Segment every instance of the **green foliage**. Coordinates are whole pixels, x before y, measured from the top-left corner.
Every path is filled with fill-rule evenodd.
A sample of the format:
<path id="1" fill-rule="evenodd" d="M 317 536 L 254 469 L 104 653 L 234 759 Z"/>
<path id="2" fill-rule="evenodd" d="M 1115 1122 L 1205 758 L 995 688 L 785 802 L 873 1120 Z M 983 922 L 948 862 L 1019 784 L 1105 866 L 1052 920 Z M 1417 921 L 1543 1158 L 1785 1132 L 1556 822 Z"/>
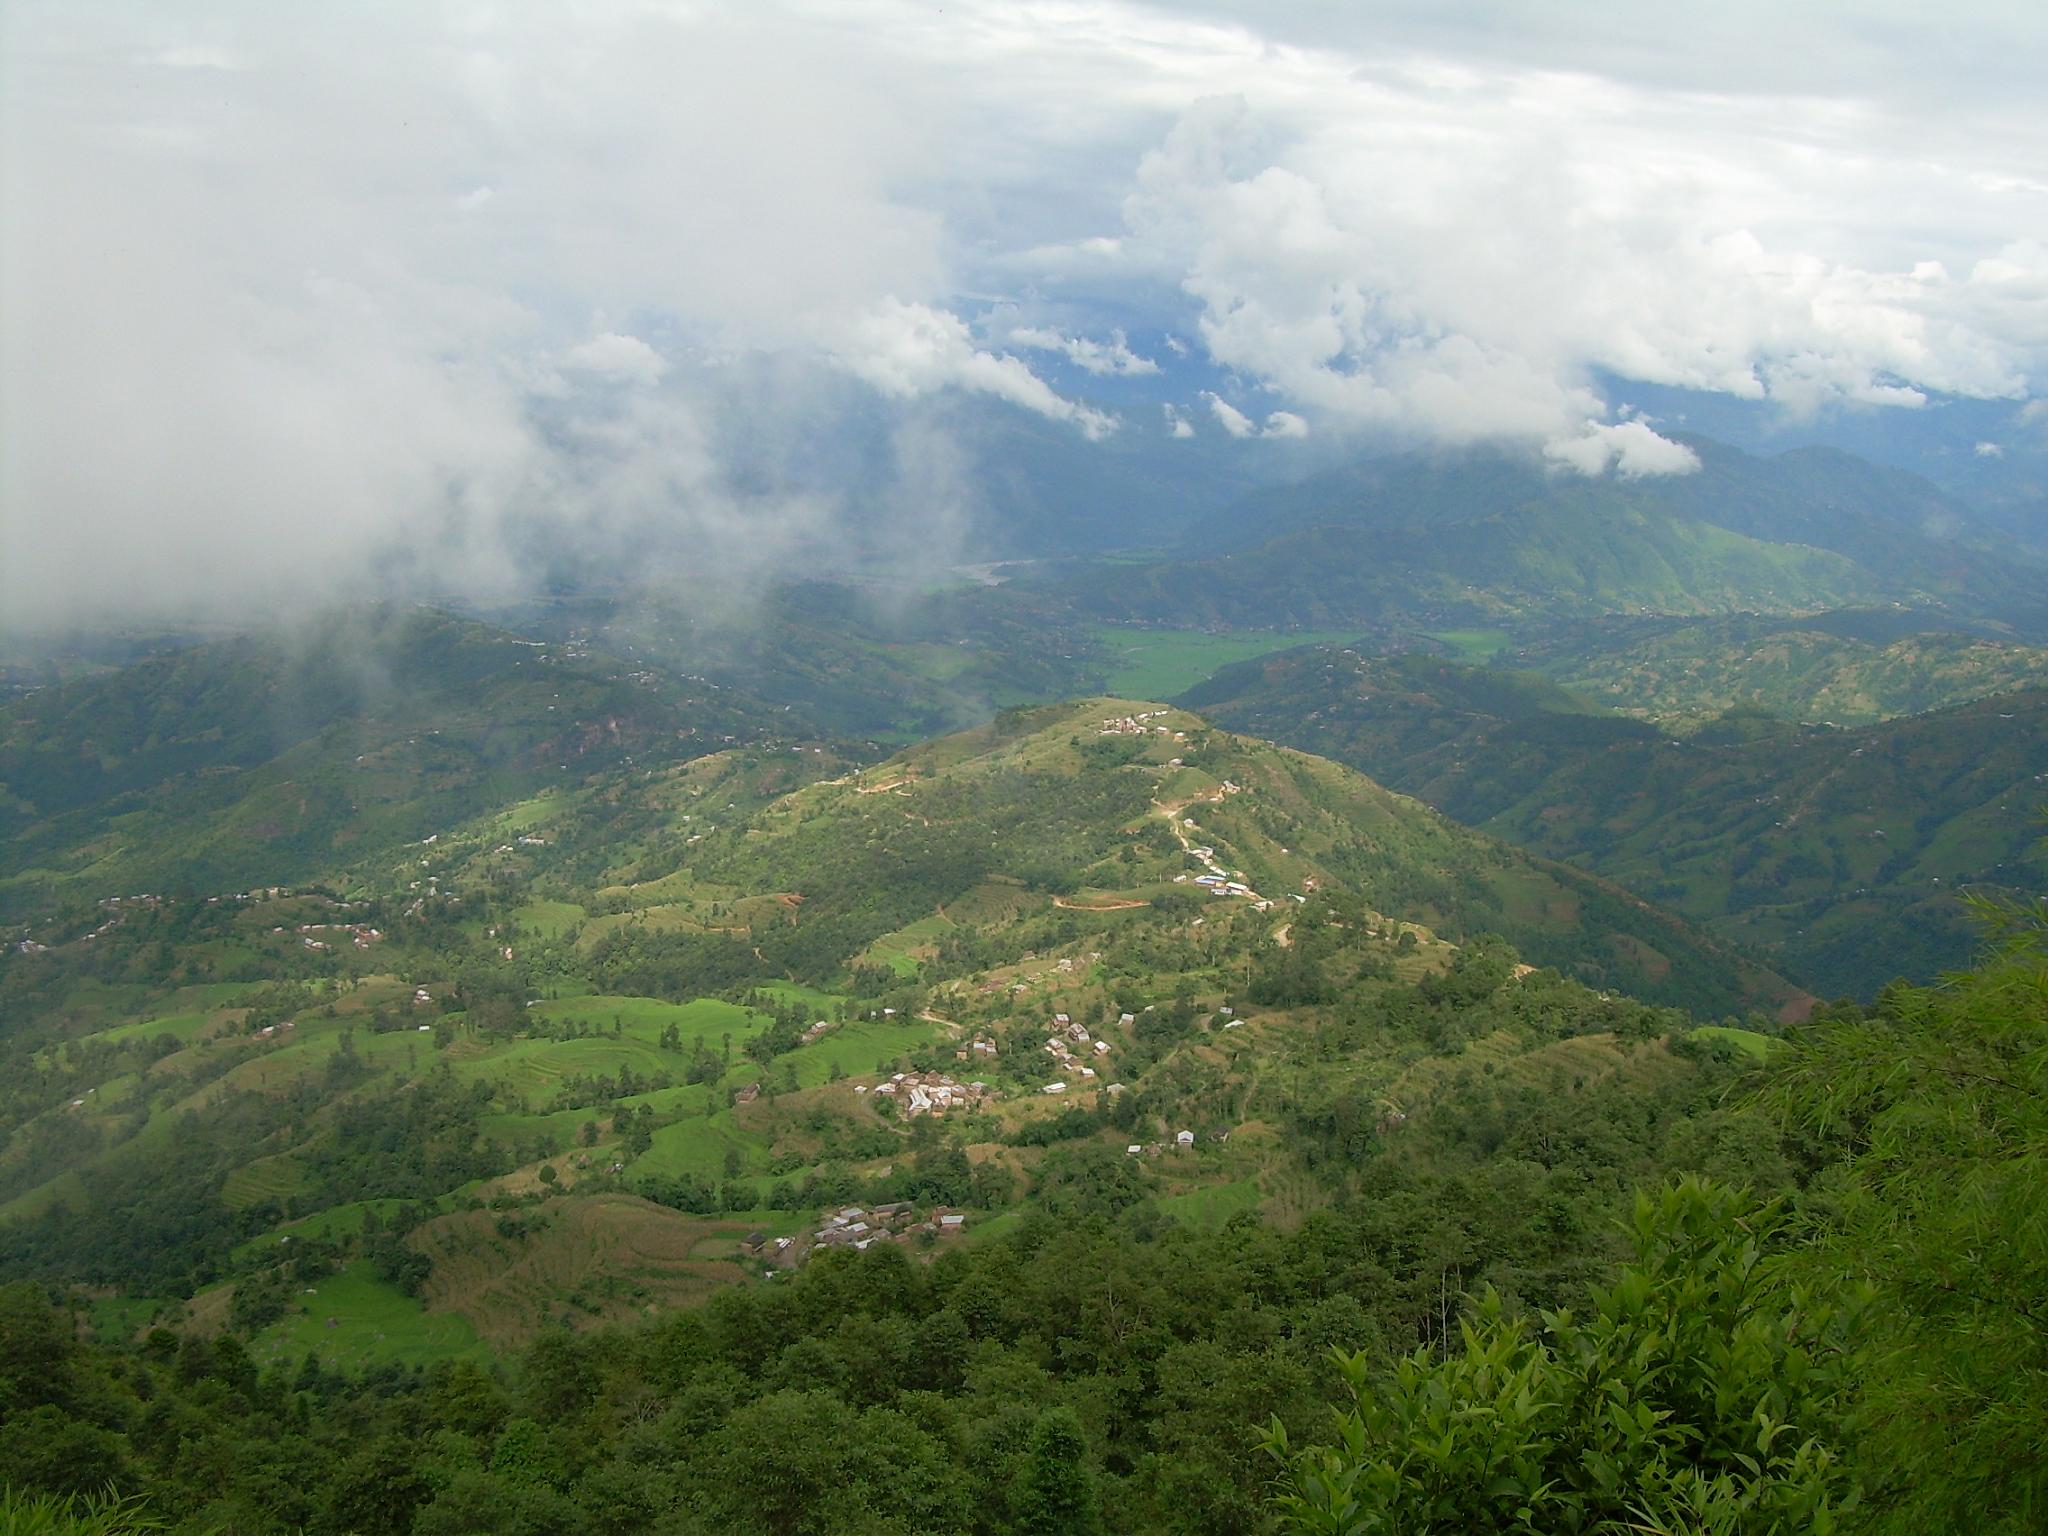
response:
<path id="1" fill-rule="evenodd" d="M 1504 1316 L 1498 1298 L 1488 1296 L 1462 1330 L 1462 1347 L 1441 1356 L 1421 1350 L 1381 1375 L 1363 1354 L 1340 1357 L 1353 1404 L 1339 1416 L 1334 1445 L 1298 1447 L 1282 1424 L 1269 1429 L 1265 1446 L 1283 1467 L 1276 1501 L 1284 1529 L 1307 1536 L 1362 1536 L 1374 1532 L 1827 1532 L 1855 1502 L 1839 1448 L 1843 1405 L 1859 1374 L 1851 1349 L 1855 1308 L 1773 1284 L 1766 1257 L 1783 1243 L 1784 1218 L 1711 1184 L 1685 1181 L 1639 1200 L 1634 1226 L 1636 1257 L 1612 1286 L 1593 1290 L 1587 1314 L 1545 1313 L 1540 1331 Z"/>
<path id="2" fill-rule="evenodd" d="M 0 1274 L 48 1282 L 0 1288 L 0 1477 L 53 1496 L 139 1490 L 165 1519 L 271 1532 L 1107 1530 L 1218 1535 L 1270 1528 L 1263 1462 L 1243 1426 L 1268 1420 L 1301 1476 L 1340 1480 L 1401 1528 L 1722 1531 L 1954 1523 L 1976 1505 L 2034 1520 L 2040 1491 L 2006 1471 L 2043 1432 L 2031 1297 L 2041 1294 L 2039 956 L 2020 941 L 1978 978 L 1829 1012 L 1781 1049 L 1783 983 L 1613 887 L 1467 832 L 1337 766 L 1173 717 L 1159 729 L 1103 728 L 1134 706 L 1106 700 L 1028 710 L 844 778 L 783 747 L 594 775 L 409 848 L 370 854 L 333 892 L 227 905 L 192 897 L 64 911 L 49 952 L 0 954 Z M 1497 728 L 1536 754 L 1605 756 L 1624 778 L 1651 735 L 1523 676 L 1403 662 L 1385 682 L 1455 691 L 1480 727 L 1437 742 L 1455 756 Z M 812 1255 L 769 1281 L 738 1232 L 807 1235 L 820 1208 L 901 1201 L 976 1210 L 965 1230 Z M 1046 1015 L 1058 1008 L 1101 1037 L 1122 1095 L 1040 1100 Z M 492 1359 L 462 1309 L 491 1237 L 516 1251 L 525 1354 Z M 989 1078 L 995 1105 L 915 1117 L 840 1080 L 915 1069 Z M 1633 1266 L 1612 1221 L 1636 1188 L 1699 1170 L 1786 1195 L 1754 1209 L 1710 1184 L 1667 1188 L 1637 1217 Z M 1784 726 L 1751 713 L 1694 738 L 1689 753 L 1791 755 Z M 1267 899 L 1194 896 L 1181 825 L 1216 861 Z M 316 954 L 301 942 L 345 905 L 380 944 Z M 687 1313 L 658 1304 L 657 1262 L 721 1292 Z M 1744 889 L 1812 876 L 1803 848 L 1734 871 Z M 1730 1087 L 1781 1070 L 1784 1134 Z M 479 688 L 519 661 L 480 636 Z M 1346 1407 L 1337 1446 L 1316 1445 L 1333 1400 Z M 595 1210 L 589 1253 L 556 1240 Z M 1708 1004 L 1709 1026 L 1643 997 Z M 691 1224 L 636 1197 L 731 1222 Z"/>
<path id="3" fill-rule="evenodd" d="M 1858 1416 L 1859 1458 L 1883 1531 L 2034 1532 L 2048 1514 L 2048 1329 L 2048 1200 L 2048 928 L 2035 913 L 1989 913 L 2005 930 L 1987 962 L 1932 989 L 1889 988 L 1874 1008 L 1835 1010 L 1793 1038 L 1776 1071 L 1771 1098 L 1797 1127 L 1843 1146 L 1849 1157 L 1816 1209 L 1814 1243 L 1801 1264 L 1806 1274 L 1856 1273 L 1875 1287 L 1873 1362 Z"/>
<path id="4" fill-rule="evenodd" d="M 1098 1496 L 1086 1460 L 1086 1437 L 1077 1415 L 1063 1406 L 1043 1413 L 1032 1428 L 1025 1466 L 1015 1500 L 1015 1530 L 1018 1536 L 1093 1536 L 1102 1530 Z"/>
<path id="5" fill-rule="evenodd" d="M 0 1484 L 0 1536 L 141 1536 L 166 1529 L 165 1523 L 151 1514 L 141 1499 L 108 1493 L 92 1493 L 67 1496 L 31 1493 Z"/>

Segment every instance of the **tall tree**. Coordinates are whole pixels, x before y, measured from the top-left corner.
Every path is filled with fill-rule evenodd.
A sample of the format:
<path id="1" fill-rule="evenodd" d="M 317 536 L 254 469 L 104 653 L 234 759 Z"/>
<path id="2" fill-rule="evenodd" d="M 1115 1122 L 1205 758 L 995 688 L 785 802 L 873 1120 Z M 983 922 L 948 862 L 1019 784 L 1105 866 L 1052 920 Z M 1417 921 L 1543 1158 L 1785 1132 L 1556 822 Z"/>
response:
<path id="1" fill-rule="evenodd" d="M 1015 1531 L 1021 1536 L 1094 1536 L 1102 1530 L 1098 1492 L 1087 1462 L 1087 1440 L 1079 1419 L 1071 1409 L 1057 1406 L 1040 1415 L 1032 1430 L 1027 1458 L 1017 1494 Z"/>

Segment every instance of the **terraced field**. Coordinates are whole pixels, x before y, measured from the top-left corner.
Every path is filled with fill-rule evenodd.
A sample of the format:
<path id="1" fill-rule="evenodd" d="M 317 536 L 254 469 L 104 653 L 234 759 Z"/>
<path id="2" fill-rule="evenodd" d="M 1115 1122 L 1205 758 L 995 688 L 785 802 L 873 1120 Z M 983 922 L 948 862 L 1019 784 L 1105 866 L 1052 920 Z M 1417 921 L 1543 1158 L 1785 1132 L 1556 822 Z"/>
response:
<path id="1" fill-rule="evenodd" d="M 730 1246 L 754 1227 L 746 1222 L 696 1219 L 626 1194 L 550 1200 L 507 1219 L 486 1211 L 454 1213 L 429 1222 L 414 1235 L 415 1244 L 433 1260 L 433 1276 L 424 1295 L 430 1315 L 461 1323 L 497 1349 L 518 1346 L 551 1324 L 580 1328 L 686 1305 L 744 1277 Z"/>

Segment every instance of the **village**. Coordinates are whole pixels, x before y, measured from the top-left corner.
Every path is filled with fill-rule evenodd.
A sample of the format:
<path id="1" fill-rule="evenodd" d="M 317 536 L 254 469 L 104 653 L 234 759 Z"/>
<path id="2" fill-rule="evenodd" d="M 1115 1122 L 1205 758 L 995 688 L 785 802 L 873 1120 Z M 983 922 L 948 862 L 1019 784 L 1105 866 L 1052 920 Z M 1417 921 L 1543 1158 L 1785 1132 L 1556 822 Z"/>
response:
<path id="1" fill-rule="evenodd" d="M 761 1232 L 751 1232 L 741 1241 L 741 1253 L 761 1261 L 768 1273 L 800 1267 L 818 1250 L 848 1249 L 862 1252 L 881 1242 L 905 1245 L 959 1236 L 965 1230 L 966 1216 L 943 1206 L 933 1207 L 920 1217 L 913 1201 L 896 1201 L 870 1207 L 846 1206 L 825 1217 L 823 1223 L 807 1234 L 771 1237 Z"/>
<path id="2" fill-rule="evenodd" d="M 1046 1038 L 1044 1049 L 1053 1057 L 1068 1077 L 1045 1084 L 1040 1092 L 1051 1095 L 1067 1092 L 1069 1081 L 1078 1079 L 1083 1088 L 1094 1086 L 1099 1075 L 1098 1065 L 1105 1066 L 1113 1048 L 1108 1040 L 1091 1039 L 1086 1026 L 1074 1022 L 1065 1011 L 1054 1014 L 1055 1033 Z M 1105 1090 L 1113 1097 L 1125 1091 L 1122 1083 L 1109 1083 Z M 1122 1013 L 1119 1020 L 1120 1027 L 1128 1028 L 1135 1022 L 1132 1014 Z M 1086 1047 L 1094 1066 L 1075 1052 L 1077 1047 Z"/>
<path id="3" fill-rule="evenodd" d="M 1150 725 L 1146 723 L 1166 716 L 1172 712 L 1164 709 L 1112 718 L 1104 722 L 1097 734 L 1104 736 L 1170 735 L 1175 741 L 1186 741 L 1186 732 L 1161 725 Z"/>
<path id="4" fill-rule="evenodd" d="M 854 1092 L 894 1103 L 906 1117 L 927 1116 L 942 1117 L 952 1110 L 970 1111 L 981 1108 L 993 1098 L 993 1092 L 985 1082 L 978 1081 L 962 1084 L 943 1072 L 897 1072 L 888 1080 L 873 1086 L 857 1085 Z"/>

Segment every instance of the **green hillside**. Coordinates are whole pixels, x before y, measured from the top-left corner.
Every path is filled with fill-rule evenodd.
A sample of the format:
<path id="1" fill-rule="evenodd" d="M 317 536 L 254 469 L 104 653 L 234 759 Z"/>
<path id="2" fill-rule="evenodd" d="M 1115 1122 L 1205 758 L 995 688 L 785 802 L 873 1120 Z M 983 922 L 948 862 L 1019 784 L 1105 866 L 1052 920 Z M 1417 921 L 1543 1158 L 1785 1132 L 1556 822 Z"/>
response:
<path id="1" fill-rule="evenodd" d="M 636 670 L 580 645 L 547 645 L 428 609 L 345 613 L 314 621 L 296 633 L 206 644 L 108 674 L 38 691 L 0 710 L 0 911 L 27 911 L 61 897 L 179 888 L 206 891 L 308 879 L 407 841 L 419 841 L 476 812 L 647 754 L 666 761 L 764 734 L 774 712 L 733 692 Z"/>
<path id="2" fill-rule="evenodd" d="M 1512 656 L 1517 666 L 1537 670 L 1618 710 L 1637 715 L 1682 719 L 1714 715 L 1736 707 L 1758 708 L 1790 720 L 1850 725 L 1921 713 L 2048 682 L 2048 648 L 1926 625 L 1929 619 L 1905 611 L 1879 610 L 1782 619 L 1742 616 L 1710 621 L 1608 620 L 1563 626 L 1519 637 Z"/>
<path id="3" fill-rule="evenodd" d="M 1227 625 L 1248 628 L 1422 628 L 1644 612 L 1703 615 L 1745 611 L 1796 612 L 1866 602 L 1902 590 L 1843 555 L 1804 546 L 1767 542 L 1669 512 L 1644 492 L 1580 482 L 1554 491 L 1541 501 L 1469 517 L 1450 538 L 1442 527 L 1334 525 L 1285 532 L 1245 549 L 1135 567 L 1086 567 L 1066 578 L 1061 589 L 1074 603 L 1105 617 L 1162 623 Z"/>
<path id="4" fill-rule="evenodd" d="M 650 587 L 612 598 L 582 597 L 524 606 L 499 617 L 522 633 L 558 644 L 580 644 L 644 667 L 716 685 L 750 699 L 773 699 L 785 723 L 812 733 L 895 741 L 915 740 L 985 720 L 999 706 L 1081 693 L 1097 652 L 1089 626 L 1062 606 L 1003 587 L 954 584 L 903 591 L 812 581 L 779 585 L 737 604 L 705 600 L 703 595 Z"/>
<path id="5" fill-rule="evenodd" d="M 1683 1038 L 1691 1025 L 1655 1003 L 1772 1021 L 1809 1001 L 1781 980 L 1612 886 L 1474 834 L 1334 763 L 1226 733 L 1165 706 L 1101 699 L 1021 710 L 860 769 L 814 748 L 729 750 L 659 768 L 582 769 L 576 783 L 444 822 L 429 843 L 343 842 L 322 883 L 104 896 L 88 918 L 61 912 L 28 925 L 0 962 L 8 1137 L 0 1159 L 0 1270 L 81 1279 L 252 1334 L 258 1350 L 303 1348 L 312 1317 L 332 1317 L 343 1359 L 375 1344 L 459 1355 L 472 1337 L 520 1342 L 549 1319 L 615 1320 L 740 1279 L 731 1221 L 789 1236 L 831 1201 L 920 1198 L 997 1214 L 1048 1177 L 1049 1150 L 1081 1138 L 1169 1140 L 1183 1118 L 1217 1128 L 1310 1113 L 1279 1067 L 1308 1041 L 1393 1013 L 1436 1018 L 1452 996 L 1500 1004 L 1432 1024 L 1422 1055 L 1458 1056 L 1479 1031 L 1499 1069 L 1568 1032 Z M 1253 1131 L 1161 1191 L 1196 1226 L 1241 1209 L 1295 1210 L 1329 1183 L 1282 1140 Z M 982 1081 L 959 1118 L 968 1160 L 926 1180 L 922 1137 L 882 1091 L 905 1070 Z M 1326 1070 L 1314 1101 L 1357 1069 L 1403 1104 L 1426 1101 L 1445 1080 L 1410 1050 Z M 502 1229 L 462 1213 L 584 1195 L 638 1198 Z M 315 1309 L 287 1284 L 320 1254 L 353 1266 Z M 1043 1050 L 1050 1014 L 1087 1018 L 1103 1048 Z M 188 835 L 207 836 L 247 812 L 232 803 Z M 529 1268 L 531 1281 L 501 1286 L 497 1264 Z"/>
<path id="6" fill-rule="evenodd" d="M 1260 1529 L 1276 1475 L 1247 1426 L 1314 1441 L 1351 1389 L 1330 1347 L 1461 1371 L 1460 1324 L 1495 1349 L 1489 1289 L 1509 1315 L 1573 1317 L 1623 1265 L 1707 1264 L 1721 1233 L 1768 1231 L 1768 1217 L 1705 1185 L 1661 1195 L 1669 1226 L 1622 1228 L 1633 1190 L 1685 1173 L 1778 1190 L 1843 1156 L 1826 1134 L 1783 1135 L 1753 1099 L 1757 1075 L 1803 1059 L 1811 995 L 1622 886 L 1475 832 L 1337 762 L 1222 728 L 1186 709 L 1108 697 L 1024 707 L 887 757 L 783 737 L 726 743 L 644 734 L 677 716 L 619 717 L 617 748 L 454 780 L 427 836 L 345 835 L 284 853 L 306 876 L 133 894 L 81 868 L 25 906 L 0 955 L 0 1338 L 35 1370 L 7 1375 L 0 1482 L 65 1493 L 127 1487 L 195 1529 L 584 1530 L 1022 1530 L 1042 1484 L 1081 1473 L 1107 1528 L 1144 1532 Z M 1668 739 L 1531 673 L 1301 647 L 1225 670 L 1217 708 L 1253 673 L 1336 725 L 1385 710 L 1395 740 L 1449 781 L 1484 768 L 1489 745 L 1663 747 Z M 547 704 L 601 696 L 616 664 L 569 640 L 536 644 L 457 625 L 488 657 L 434 708 L 466 753 L 464 696 L 534 701 L 521 653 L 542 654 Z M 64 814 L 141 803 L 156 837 L 211 836 L 246 814 L 231 796 L 178 821 L 191 766 L 137 747 L 138 779 Z M 349 737 L 413 719 L 353 704 L 244 776 L 268 796 L 278 761 L 335 761 Z M 1786 726 L 1737 716 L 1693 734 L 1688 750 L 1784 754 Z M 1654 1290 L 1690 1328 L 1702 1313 L 1683 1288 Z M 1883 728 L 1961 739 L 1942 715 Z M 1815 809 L 1843 813 L 1816 769 Z"/>
<path id="7" fill-rule="evenodd" d="M 2048 794 L 2048 692 L 2028 691 L 1854 730 L 1795 727 L 1766 715 L 1733 713 L 1680 738 L 1648 723 L 1589 714 L 1575 697 L 1562 709 L 1495 701 L 1511 688 L 1542 689 L 1540 680 L 1449 663 L 1317 649 L 1228 669 L 1184 700 L 1222 722 L 1338 757 L 1516 845 L 1596 871 L 1757 951 L 1817 992 L 1866 994 L 1894 975 L 1925 977 L 1965 962 L 1978 940 L 1957 892 L 2037 890 L 2043 878 L 2040 813 Z"/>

